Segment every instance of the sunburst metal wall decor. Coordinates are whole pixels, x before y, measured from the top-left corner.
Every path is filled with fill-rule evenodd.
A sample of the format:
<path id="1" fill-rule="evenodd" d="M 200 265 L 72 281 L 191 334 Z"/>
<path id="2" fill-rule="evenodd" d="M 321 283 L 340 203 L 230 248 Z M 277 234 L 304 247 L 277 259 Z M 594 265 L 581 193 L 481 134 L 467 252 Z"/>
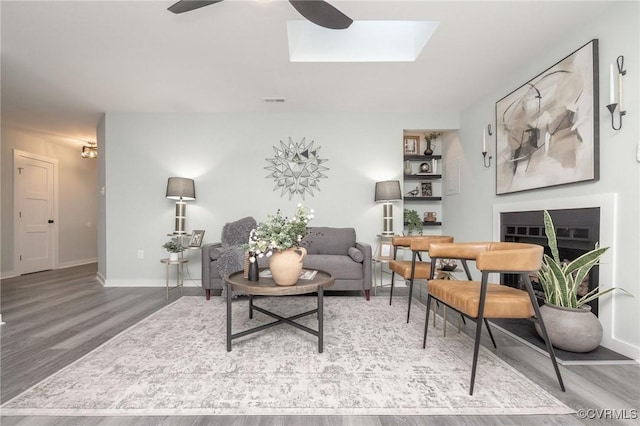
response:
<path id="1" fill-rule="evenodd" d="M 296 194 L 300 194 L 304 201 L 307 192 L 314 197 L 314 190 L 320 191 L 318 184 L 320 179 L 328 177 L 322 173 L 330 169 L 322 165 L 329 160 L 319 158 L 319 151 L 321 147 L 314 148 L 314 140 L 307 145 L 304 138 L 299 142 L 294 142 L 290 137 L 287 145 L 282 140 L 279 147 L 274 145 L 275 157 L 266 159 L 270 165 L 264 168 L 272 172 L 266 178 L 273 178 L 276 184 L 274 190 L 281 189 L 281 196 L 288 192 L 290 200 Z"/>

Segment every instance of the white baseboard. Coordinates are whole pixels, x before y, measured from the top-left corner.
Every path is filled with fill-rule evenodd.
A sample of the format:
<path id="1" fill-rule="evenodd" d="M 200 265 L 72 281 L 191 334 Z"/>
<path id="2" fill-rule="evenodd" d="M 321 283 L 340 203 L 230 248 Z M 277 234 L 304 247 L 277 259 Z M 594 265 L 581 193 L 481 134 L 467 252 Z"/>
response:
<path id="1" fill-rule="evenodd" d="M 2 321 L 2 315 L 0 312 L 0 325 L 4 325 L 6 323 Z"/>
<path id="2" fill-rule="evenodd" d="M 618 339 L 613 338 L 608 342 L 603 342 L 602 346 L 626 356 L 640 362 L 640 347 L 638 347 Z"/>
<path id="3" fill-rule="evenodd" d="M 0 274 L 0 279 L 6 279 L 16 277 L 19 275 L 14 271 L 5 271 Z"/>
<path id="4" fill-rule="evenodd" d="M 91 258 L 87 259 L 84 259 L 76 260 L 68 262 L 59 263 L 57 269 L 61 269 L 84 265 L 98 262 L 98 258 Z"/>
<path id="5" fill-rule="evenodd" d="M 98 278 L 104 287 L 166 287 L 166 281 L 163 279 L 110 279 L 102 280 Z M 201 287 L 201 280 L 189 279 L 184 279 L 183 283 L 184 287 Z M 170 287 L 176 285 L 175 279 L 169 282 Z"/>

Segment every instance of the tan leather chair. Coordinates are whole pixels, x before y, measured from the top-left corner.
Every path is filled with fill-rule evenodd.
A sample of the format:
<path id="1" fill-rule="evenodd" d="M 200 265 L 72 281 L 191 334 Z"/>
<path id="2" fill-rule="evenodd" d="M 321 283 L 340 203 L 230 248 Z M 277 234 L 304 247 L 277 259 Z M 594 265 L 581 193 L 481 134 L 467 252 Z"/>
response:
<path id="1" fill-rule="evenodd" d="M 429 279 L 431 272 L 431 262 L 422 261 L 422 255 L 428 253 L 430 244 L 434 242 L 447 243 L 453 242 L 453 237 L 447 236 L 398 236 L 392 238 L 392 244 L 394 248 L 394 253 L 393 260 L 389 261 L 389 267 L 392 272 L 391 280 L 390 299 L 389 303 L 391 306 L 393 293 L 395 274 L 398 274 L 409 281 L 409 293 L 407 319 L 407 323 L 409 322 L 414 279 Z M 409 248 L 412 252 L 412 256 L 411 260 L 397 260 L 397 252 L 399 247 Z"/>
<path id="2" fill-rule="evenodd" d="M 543 254 L 543 247 L 535 244 L 500 242 L 479 242 L 477 243 L 456 243 L 442 244 L 434 243 L 430 245 L 429 253 L 433 262 L 440 258 L 452 258 L 464 260 L 474 260 L 477 268 L 482 274 L 481 281 L 457 281 L 433 279 L 433 271 L 427 287 L 426 316 L 424 333 L 423 348 L 426 344 L 430 307 L 432 298 L 476 321 L 475 341 L 470 386 L 470 396 L 473 392 L 482 327 L 484 321 L 494 347 L 496 347 L 487 319 L 496 318 L 528 318 L 538 323 L 541 331 L 562 391 L 565 390 L 552 345 L 550 343 L 529 276 L 540 268 Z M 489 273 L 501 273 L 518 274 L 526 290 L 518 289 L 504 285 L 488 283 Z"/>

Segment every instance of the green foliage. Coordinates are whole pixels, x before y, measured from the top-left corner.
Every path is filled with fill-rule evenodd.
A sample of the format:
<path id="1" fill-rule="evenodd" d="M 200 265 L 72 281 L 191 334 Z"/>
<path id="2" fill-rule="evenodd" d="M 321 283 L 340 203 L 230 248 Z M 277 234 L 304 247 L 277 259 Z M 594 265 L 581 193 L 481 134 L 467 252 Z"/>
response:
<path id="1" fill-rule="evenodd" d="M 579 287 L 594 266 L 599 264 L 601 256 L 607 251 L 609 247 L 601 248 L 596 245 L 595 249 L 584 254 L 570 262 L 560 260 L 557 244 L 557 239 L 554 225 L 550 214 L 545 209 L 544 214 L 545 231 L 552 256 L 544 255 L 542 266 L 538 272 L 538 277 L 544 291 L 546 301 L 557 306 L 576 308 L 580 306 L 617 289 L 629 294 L 626 290 L 619 288 L 612 288 L 602 291 L 596 288 L 578 299 L 577 291 Z"/>
<path id="2" fill-rule="evenodd" d="M 166 249 L 168 252 L 173 253 L 179 253 L 184 251 L 186 249 L 180 243 L 178 239 L 179 238 L 172 238 L 171 240 L 165 243 L 162 247 Z"/>
<path id="3" fill-rule="evenodd" d="M 428 134 L 426 133 L 424 134 L 426 142 L 429 143 L 433 140 L 438 138 L 438 137 L 442 135 L 442 133 L 440 132 L 431 132 Z"/>
<path id="4" fill-rule="evenodd" d="M 308 210 L 300 204 L 299 204 L 295 215 L 291 218 L 283 216 L 279 208 L 275 215 L 268 215 L 266 221 L 258 224 L 257 228 L 253 229 L 250 234 L 249 241 L 246 247 L 249 252 L 259 257 L 270 256 L 274 250 L 282 250 L 293 247 L 297 247 L 301 241 L 309 232 L 308 227 L 308 223 L 313 217 L 313 210 Z"/>
<path id="5" fill-rule="evenodd" d="M 419 235 L 422 235 L 423 229 L 423 222 L 416 210 L 411 210 L 404 208 L 404 221 L 407 225 L 407 228 L 410 236 L 414 230 L 418 231 Z"/>

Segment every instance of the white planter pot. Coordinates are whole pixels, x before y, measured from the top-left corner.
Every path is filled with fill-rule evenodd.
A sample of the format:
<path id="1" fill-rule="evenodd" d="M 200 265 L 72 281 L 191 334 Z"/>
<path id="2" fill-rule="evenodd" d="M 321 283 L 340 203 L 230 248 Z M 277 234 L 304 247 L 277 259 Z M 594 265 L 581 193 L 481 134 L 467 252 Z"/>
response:
<path id="1" fill-rule="evenodd" d="M 179 257 L 180 253 L 174 252 L 170 252 L 169 255 L 169 260 L 171 261 L 175 261 L 179 260 Z"/>

